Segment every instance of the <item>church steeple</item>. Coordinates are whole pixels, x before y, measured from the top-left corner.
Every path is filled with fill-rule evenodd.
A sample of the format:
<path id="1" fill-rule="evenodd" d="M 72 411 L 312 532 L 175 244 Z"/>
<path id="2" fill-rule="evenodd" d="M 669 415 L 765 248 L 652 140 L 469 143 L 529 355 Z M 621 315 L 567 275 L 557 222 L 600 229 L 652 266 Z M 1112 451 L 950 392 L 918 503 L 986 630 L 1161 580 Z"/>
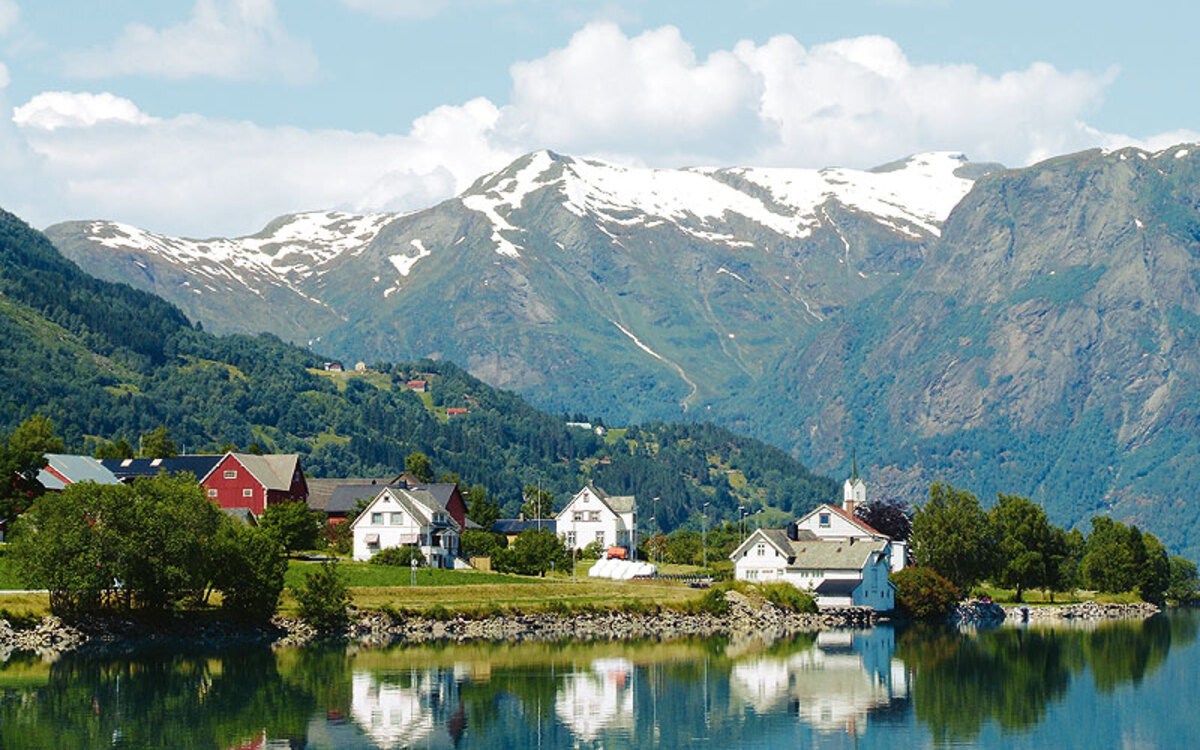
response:
<path id="1" fill-rule="evenodd" d="M 857 506 L 866 505 L 866 490 L 865 483 L 858 475 L 856 448 L 852 448 L 852 468 L 851 477 L 845 481 L 844 490 L 843 508 L 848 514 L 853 515 Z"/>

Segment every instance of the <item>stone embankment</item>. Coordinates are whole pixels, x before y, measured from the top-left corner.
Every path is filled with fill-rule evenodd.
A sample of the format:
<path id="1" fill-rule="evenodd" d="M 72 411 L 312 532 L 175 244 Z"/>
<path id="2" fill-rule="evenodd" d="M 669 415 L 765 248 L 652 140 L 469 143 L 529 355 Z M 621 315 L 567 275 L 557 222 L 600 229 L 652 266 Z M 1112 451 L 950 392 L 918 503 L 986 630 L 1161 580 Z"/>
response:
<path id="1" fill-rule="evenodd" d="M 1116 619 L 1144 619 L 1160 612 L 1157 606 L 1147 603 L 1131 603 L 1127 604 L 1087 602 L 1065 605 L 1008 605 L 1002 606 L 993 602 L 963 601 L 953 610 L 947 619 L 951 624 L 965 626 L 982 626 L 998 624 L 1004 622 L 1048 622 L 1082 620 L 1092 621 Z"/>
<path id="2" fill-rule="evenodd" d="M 1159 606 L 1144 602 L 1123 604 L 1115 603 L 1082 602 L 1077 604 L 1063 605 L 1029 606 L 1014 605 L 1002 607 L 1007 619 L 1014 622 L 1030 621 L 1075 620 L 1138 619 L 1144 619 L 1160 612 Z"/>
<path id="3" fill-rule="evenodd" d="M 868 627 L 876 623 L 877 613 L 866 607 L 831 608 L 812 615 L 790 612 L 732 591 L 728 593 L 729 611 L 720 615 L 664 609 L 654 613 L 607 611 L 564 614 L 544 613 L 505 614 L 483 618 L 431 618 L 420 616 L 393 617 L 381 612 L 354 612 L 348 629 L 338 636 L 369 647 L 410 643 L 483 641 L 506 642 L 547 641 L 608 641 L 646 639 L 669 639 L 755 633 L 774 637 L 841 627 Z M 152 630 L 123 621 L 92 621 L 73 628 L 54 617 L 46 617 L 34 629 L 16 630 L 0 619 L 0 659 L 13 651 L 34 651 L 46 657 L 84 647 L 124 647 L 150 642 L 176 642 L 193 646 L 215 646 L 236 642 L 268 642 L 278 647 L 300 645 L 316 640 L 321 634 L 302 620 L 276 616 L 268 626 L 257 628 L 215 623 L 185 625 L 165 630 Z"/>

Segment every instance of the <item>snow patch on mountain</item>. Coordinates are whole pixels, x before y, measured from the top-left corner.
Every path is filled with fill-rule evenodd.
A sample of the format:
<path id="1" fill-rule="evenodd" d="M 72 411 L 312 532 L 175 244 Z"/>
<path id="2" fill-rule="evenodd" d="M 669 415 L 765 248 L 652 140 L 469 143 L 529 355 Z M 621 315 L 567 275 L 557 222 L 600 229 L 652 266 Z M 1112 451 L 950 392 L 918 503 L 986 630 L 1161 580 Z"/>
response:
<path id="1" fill-rule="evenodd" d="M 421 239 L 415 239 L 410 242 L 411 246 L 417 250 L 417 255 L 413 256 L 402 254 L 393 255 L 389 257 L 389 260 L 401 275 L 407 277 L 415 263 L 425 257 L 431 256 L 431 251 L 425 247 Z"/>
<path id="2" fill-rule="evenodd" d="M 184 265 L 203 276 L 242 284 L 253 293 L 262 294 L 260 290 L 247 279 L 248 275 L 296 290 L 296 283 L 311 276 L 321 264 L 345 253 L 360 254 L 375 238 L 385 225 L 396 218 L 398 214 L 379 214 L 357 215 L 339 212 L 309 212 L 280 218 L 256 235 L 241 238 L 200 240 L 171 237 L 117 222 L 93 222 L 88 227 L 89 238 L 98 245 L 119 250 L 139 250 Z"/>
<path id="3" fill-rule="evenodd" d="M 805 238 L 825 222 L 821 207 L 831 200 L 872 216 L 885 226 L 913 237 L 938 234 L 941 223 L 972 186 L 973 180 L 955 175 L 968 162 L 960 153 L 940 152 L 921 154 L 877 171 L 843 169 L 729 168 L 657 169 L 623 166 L 595 160 L 564 157 L 544 151 L 526 156 L 507 169 L 482 179 L 461 198 L 464 205 L 485 215 L 493 226 L 492 239 L 499 253 L 516 257 L 518 248 L 503 233 L 521 232 L 513 217 L 533 191 L 553 185 L 564 195 L 563 205 L 569 212 L 612 225 L 653 227 L 667 222 L 696 238 L 733 247 L 750 247 L 754 244 L 725 231 L 730 215 L 739 216 L 788 238 Z"/>

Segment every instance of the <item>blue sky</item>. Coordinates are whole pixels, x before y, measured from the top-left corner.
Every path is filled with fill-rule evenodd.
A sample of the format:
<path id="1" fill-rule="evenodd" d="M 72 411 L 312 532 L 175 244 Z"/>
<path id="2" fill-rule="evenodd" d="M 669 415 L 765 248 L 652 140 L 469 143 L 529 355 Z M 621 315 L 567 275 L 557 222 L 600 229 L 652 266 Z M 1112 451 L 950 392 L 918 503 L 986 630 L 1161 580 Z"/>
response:
<path id="1" fill-rule="evenodd" d="M 199 236 L 252 233 L 279 213 L 324 207 L 360 211 L 416 209 L 446 198 L 525 151 L 542 148 L 664 168 L 694 164 L 867 167 L 927 149 L 963 151 L 974 160 L 1020 165 L 1080 148 L 1133 144 L 1152 149 L 1200 138 L 1190 73 L 1200 68 L 1200 48 L 1191 38 L 1200 10 L 1185 2 L 1129 3 L 923 0 L 745 0 L 739 3 L 692 0 L 121 0 L 0 0 L 0 107 L 14 114 L 0 123 L 0 204 L 39 226 L 75 218 L 110 218 L 161 231 Z"/>

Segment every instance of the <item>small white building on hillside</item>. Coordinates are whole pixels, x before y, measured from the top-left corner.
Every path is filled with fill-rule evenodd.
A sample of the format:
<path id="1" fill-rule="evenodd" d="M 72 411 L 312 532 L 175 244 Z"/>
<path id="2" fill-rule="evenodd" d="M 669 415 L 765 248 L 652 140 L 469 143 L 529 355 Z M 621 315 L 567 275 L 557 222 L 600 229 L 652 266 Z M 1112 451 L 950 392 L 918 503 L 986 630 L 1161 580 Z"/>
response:
<path id="1" fill-rule="evenodd" d="M 603 548 L 615 546 L 630 548 L 636 546 L 636 500 L 634 496 L 612 496 L 589 483 L 573 497 L 556 517 L 556 528 L 569 550 L 582 549 L 595 542 Z"/>
<path id="2" fill-rule="evenodd" d="M 353 560 L 364 562 L 383 549 L 391 547 L 410 546 L 417 547 L 430 567 L 453 568 L 459 553 L 460 526 L 428 491 L 389 486 L 382 489 L 366 508 L 351 524 L 353 535 Z"/>

